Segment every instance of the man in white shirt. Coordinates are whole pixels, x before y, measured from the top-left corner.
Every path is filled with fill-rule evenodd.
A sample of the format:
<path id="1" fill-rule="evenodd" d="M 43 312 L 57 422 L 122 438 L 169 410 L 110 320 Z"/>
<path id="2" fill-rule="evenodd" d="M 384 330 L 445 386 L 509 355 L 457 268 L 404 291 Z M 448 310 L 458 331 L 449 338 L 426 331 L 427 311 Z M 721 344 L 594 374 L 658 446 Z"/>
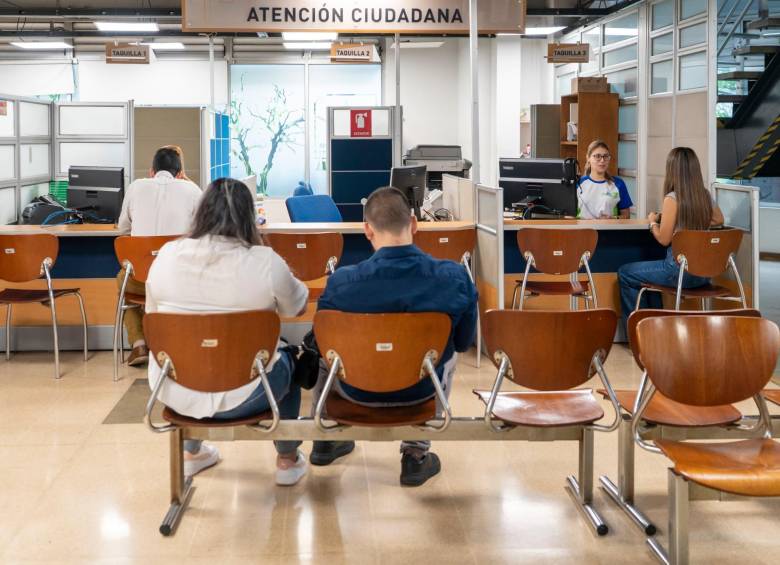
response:
<path id="1" fill-rule="evenodd" d="M 176 235 L 188 233 L 201 196 L 201 188 L 185 177 L 181 149 L 171 146 L 159 148 L 155 153 L 149 178 L 135 180 L 127 189 L 123 203 L 118 225 L 120 231 L 135 236 Z M 135 366 L 148 362 L 148 352 L 143 333 L 142 318 L 143 312 L 138 308 L 131 308 L 125 312 L 124 323 L 132 349 L 128 358 L 128 365 Z M 128 293 L 144 295 L 146 290 L 143 284 L 130 278 L 126 289 Z M 116 275 L 120 288 L 124 277 L 124 268 Z"/>

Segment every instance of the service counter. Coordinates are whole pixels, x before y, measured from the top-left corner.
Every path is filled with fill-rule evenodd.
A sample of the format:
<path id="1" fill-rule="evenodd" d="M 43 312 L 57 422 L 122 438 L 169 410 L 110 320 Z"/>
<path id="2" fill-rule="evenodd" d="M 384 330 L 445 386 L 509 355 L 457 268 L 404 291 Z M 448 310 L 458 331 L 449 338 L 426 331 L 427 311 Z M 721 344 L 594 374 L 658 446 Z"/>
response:
<path id="1" fill-rule="evenodd" d="M 114 240 L 120 233 L 116 226 L 83 224 L 58 226 L 0 226 L 0 234 L 25 234 L 48 233 L 59 237 L 59 255 L 52 271 L 55 288 L 80 287 L 84 298 L 90 334 L 90 349 L 110 349 L 116 305 L 117 291 L 116 276 L 120 267 L 115 257 Z M 373 254 L 370 244 L 363 234 L 362 222 L 344 222 L 340 223 L 283 223 L 269 224 L 259 228 L 260 233 L 307 232 L 338 232 L 344 234 L 344 249 L 340 265 L 356 264 Z M 12 322 L 15 328 L 12 335 L 14 350 L 46 350 L 51 348 L 50 312 L 36 303 L 14 306 Z M 80 313 L 75 298 L 64 297 L 57 302 L 61 349 L 79 349 L 81 345 Z M 474 222 L 420 222 L 420 230 L 474 229 Z M 42 288 L 45 284 L 41 280 L 28 283 L 7 283 L 0 280 L 0 289 L 10 285 L 19 288 Z M 301 317 L 285 321 L 286 325 L 309 323 L 314 312 L 308 312 Z M 0 326 L 0 342 L 4 342 L 4 327 Z"/>

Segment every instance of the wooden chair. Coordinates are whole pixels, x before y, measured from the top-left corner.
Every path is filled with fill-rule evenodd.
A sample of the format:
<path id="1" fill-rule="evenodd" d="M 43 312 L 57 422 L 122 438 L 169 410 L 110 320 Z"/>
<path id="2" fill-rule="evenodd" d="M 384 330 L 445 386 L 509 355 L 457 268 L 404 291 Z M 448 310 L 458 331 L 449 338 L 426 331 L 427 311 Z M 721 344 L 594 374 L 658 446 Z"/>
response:
<path id="1" fill-rule="evenodd" d="M 414 243 L 419 249 L 435 258 L 449 260 L 463 264 L 472 283 L 475 283 L 471 262 L 472 254 L 476 244 L 476 229 L 460 230 L 418 230 L 414 235 Z M 476 367 L 480 368 L 481 354 L 481 325 L 478 316 L 477 325 L 477 350 Z"/>
<path id="2" fill-rule="evenodd" d="M 679 310 L 682 298 L 699 298 L 704 310 L 708 301 L 714 298 L 725 300 L 740 301 L 743 308 L 747 308 L 747 304 L 743 284 L 734 260 L 741 243 L 743 232 L 738 229 L 726 229 L 722 230 L 682 230 L 673 235 L 672 246 L 673 254 L 680 267 L 677 287 L 671 287 L 646 283 L 640 289 L 635 310 L 639 308 L 644 291 L 652 291 L 675 296 L 675 310 Z M 681 288 L 685 272 L 700 277 L 713 278 L 721 275 L 730 268 L 738 284 L 739 297 L 732 296 L 732 291 L 723 286 L 708 284 L 693 288 Z"/>
<path id="3" fill-rule="evenodd" d="M 621 420 L 618 432 L 618 481 L 617 486 L 606 474 L 598 477 L 602 487 L 616 505 L 622 509 L 646 535 L 655 535 L 656 527 L 634 503 L 635 467 L 634 443 L 632 428 L 632 416 L 636 413 L 638 392 L 645 389 L 648 383 L 646 374 L 644 372 L 638 390 L 614 390 L 621 409 Z M 739 410 L 731 405 L 704 407 L 687 406 L 670 399 L 657 392 L 644 413 L 642 425 L 652 428 L 662 426 L 677 428 L 692 428 L 729 427 L 735 425 L 743 416 Z M 668 310 L 643 309 L 633 312 L 629 317 L 627 327 L 629 344 L 638 367 L 644 371 L 644 366 L 639 356 L 636 326 L 644 319 L 662 316 L 698 315 L 712 315 L 717 314 L 733 316 L 760 317 L 760 312 L 752 309 L 722 311 L 712 313 L 695 311 L 679 312 Z M 607 391 L 600 389 L 599 393 L 608 398 Z"/>
<path id="4" fill-rule="evenodd" d="M 603 366 L 612 345 L 617 319 L 615 311 L 604 309 L 577 312 L 490 310 L 485 314 L 484 336 L 490 356 L 498 370 L 492 391 L 473 391 L 486 405 L 484 417 L 486 423 L 493 431 L 500 432 L 515 426 L 537 427 L 542 435 L 545 429 L 567 426 L 580 429 L 578 478 L 567 476 L 567 490 L 598 536 L 608 533 L 608 526 L 593 507 L 593 467 L 594 431 L 611 432 L 619 426 L 619 407 Z M 591 389 L 576 389 L 597 373 L 609 395 L 615 414 L 614 422 L 608 426 L 596 424 L 605 414 Z M 499 392 L 505 377 L 517 384 L 533 390 L 520 392 Z M 494 417 L 504 424 L 498 426 L 493 422 Z"/>
<path id="5" fill-rule="evenodd" d="M 118 261 L 125 270 L 125 274 L 118 293 L 117 306 L 115 318 L 113 342 L 114 382 L 119 380 L 119 365 L 124 362 L 123 334 L 122 330 L 125 311 L 131 308 L 144 308 L 146 296 L 126 292 L 127 284 L 131 277 L 139 283 L 145 283 L 152 264 L 162 246 L 181 237 L 180 235 L 164 236 L 119 236 L 114 241 L 115 253 Z"/>
<path id="6" fill-rule="evenodd" d="M 188 428 L 219 428 L 245 426 L 255 430 L 269 433 L 275 430 L 280 419 L 278 407 L 265 370 L 276 350 L 281 325 L 277 313 L 268 311 L 247 311 L 215 314 L 189 314 L 149 313 L 144 318 L 145 337 L 155 360 L 161 365 L 162 371 L 147 403 L 144 422 L 155 433 L 171 432 L 170 453 L 171 503 L 159 530 L 165 537 L 175 532 L 193 490 L 191 477 L 184 480 L 183 444 Z M 163 426 L 152 423 L 151 414 L 163 384 L 173 379 L 179 385 L 191 390 L 208 393 L 226 392 L 241 387 L 259 377 L 272 410 L 252 417 L 232 420 L 198 419 L 179 414 L 166 406 L 161 416 L 169 423 Z"/>
<path id="7" fill-rule="evenodd" d="M 780 331 L 774 322 L 761 318 L 712 315 L 708 316 L 688 316 L 652 317 L 641 321 L 637 326 L 639 354 L 644 364 L 650 384 L 641 395 L 633 423 L 635 443 L 646 450 L 665 455 L 673 464 L 668 473 L 669 497 L 669 552 L 654 537 L 646 540 L 656 557 L 663 562 L 675 565 L 687 564 L 689 559 L 688 538 L 688 511 L 691 483 L 697 486 L 696 490 L 760 497 L 780 496 L 780 444 L 771 438 L 772 422 L 761 392 L 772 376 L 780 348 Z M 733 404 L 752 397 L 759 409 L 759 420 L 755 427 L 756 437 L 737 441 L 704 443 L 658 439 L 649 444 L 641 436 L 638 426 L 654 397 L 658 392 L 678 403 L 693 407 L 709 407 Z"/>
<path id="8" fill-rule="evenodd" d="M 576 309 L 577 298 L 582 298 L 587 309 L 591 302 L 594 308 L 598 307 L 596 291 L 589 265 L 589 261 L 596 249 L 599 233 L 593 229 L 547 229 L 525 228 L 517 231 L 517 242 L 521 253 L 526 262 L 526 267 L 522 279 L 516 281 L 512 301 L 512 308 L 518 307 L 522 310 L 527 291 L 530 296 L 547 295 L 570 296 L 571 309 Z M 570 282 L 538 281 L 529 281 L 531 266 L 545 274 L 557 275 L 564 274 L 570 275 Z M 585 268 L 588 281 L 580 281 L 578 275 L 581 266 Z"/>
<path id="9" fill-rule="evenodd" d="M 445 259 L 464 264 L 469 271 L 471 277 L 471 271 L 469 262 L 476 244 L 476 229 L 459 230 L 451 229 L 449 230 L 418 230 L 414 235 L 414 244 L 424 252 L 438 259 Z"/>
<path id="10" fill-rule="evenodd" d="M 0 304 L 6 305 L 6 360 L 10 360 L 11 338 L 11 320 L 13 304 L 30 303 L 39 303 L 50 308 L 52 322 L 55 365 L 55 380 L 60 378 L 58 327 L 55 301 L 60 297 L 72 295 L 77 297 L 82 318 L 83 332 L 83 345 L 84 361 L 88 359 L 88 346 L 87 323 L 83 299 L 78 288 L 54 289 L 51 277 L 51 271 L 57 259 L 59 242 L 56 236 L 48 234 L 31 234 L 29 235 L 0 235 L 0 279 L 12 283 L 23 283 L 36 280 L 43 276 L 46 280 L 46 289 L 23 289 L 7 287 L 0 292 Z"/>
<path id="11" fill-rule="evenodd" d="M 435 370 L 435 364 L 446 346 L 451 327 L 451 320 L 446 314 L 432 313 L 357 314 L 326 310 L 317 312 L 314 318 L 314 332 L 321 352 L 329 367 L 328 377 L 316 405 L 314 417 L 315 424 L 321 431 L 330 431 L 346 426 L 391 427 L 417 425 L 432 431 L 444 431 L 452 421 L 450 407 Z M 349 385 L 368 392 L 383 393 L 398 391 L 417 384 L 421 379 L 430 378 L 435 391 L 435 397 L 418 405 L 398 407 L 368 407 L 356 404 L 331 391 L 337 378 Z M 445 419 L 438 426 L 425 423 L 437 419 L 437 399 L 442 409 Z M 325 415 L 338 424 L 325 424 L 323 419 Z"/>
<path id="12" fill-rule="evenodd" d="M 343 248 L 343 235 L 339 233 L 321 232 L 323 233 L 274 233 L 264 234 L 265 239 L 275 252 L 282 257 L 299 280 L 306 282 L 314 281 L 333 273 L 342 256 Z M 323 292 L 324 288 L 309 288 L 309 301 L 316 301 Z"/>

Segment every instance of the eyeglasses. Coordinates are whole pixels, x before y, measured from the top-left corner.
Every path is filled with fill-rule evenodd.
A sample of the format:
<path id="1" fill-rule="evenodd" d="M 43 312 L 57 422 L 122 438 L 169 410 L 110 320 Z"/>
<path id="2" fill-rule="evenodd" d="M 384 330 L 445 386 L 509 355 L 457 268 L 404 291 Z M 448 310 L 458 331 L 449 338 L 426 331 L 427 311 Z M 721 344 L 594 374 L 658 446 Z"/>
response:
<path id="1" fill-rule="evenodd" d="M 609 154 L 592 154 L 591 157 L 597 161 L 603 161 L 607 162 L 611 160 L 611 155 Z"/>

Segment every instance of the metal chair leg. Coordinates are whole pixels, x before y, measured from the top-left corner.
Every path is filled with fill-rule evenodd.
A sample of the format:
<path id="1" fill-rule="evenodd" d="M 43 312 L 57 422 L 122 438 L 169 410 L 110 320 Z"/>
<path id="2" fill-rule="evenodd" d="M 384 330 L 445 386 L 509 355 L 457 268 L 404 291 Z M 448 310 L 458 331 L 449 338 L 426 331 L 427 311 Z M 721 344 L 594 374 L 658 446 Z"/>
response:
<path id="1" fill-rule="evenodd" d="M 476 347 L 476 368 L 480 368 L 481 364 L 482 350 L 481 320 L 481 316 L 478 307 L 477 318 L 477 324 Z"/>
<path id="2" fill-rule="evenodd" d="M 58 327 L 55 303 L 54 299 L 49 300 L 52 319 L 53 339 L 55 362 L 55 379 L 61 379 L 60 369 L 59 354 L 58 331 Z"/>
<path id="3" fill-rule="evenodd" d="M 120 340 L 122 339 L 121 332 L 121 318 L 123 305 L 121 299 L 118 303 L 115 319 L 113 341 L 113 359 L 114 365 L 113 378 L 114 382 L 119 381 L 119 367 L 120 363 L 119 358 L 119 354 Z"/>
<path id="4" fill-rule="evenodd" d="M 519 287 L 520 286 L 516 284 L 514 288 L 512 300 L 512 305 L 511 307 L 513 310 L 516 309 L 517 299 Z"/>
<path id="5" fill-rule="evenodd" d="M 614 484 L 608 476 L 604 475 L 598 477 L 602 487 L 612 501 L 627 514 L 640 529 L 648 536 L 656 535 L 656 527 L 634 504 L 635 465 L 634 452 L 634 443 L 631 426 L 632 417 L 625 413 L 621 413 L 621 420 L 618 432 L 618 486 Z"/>
<path id="6" fill-rule="evenodd" d="M 193 490 L 191 477 L 185 479 L 184 472 L 184 457 L 183 450 L 184 434 L 183 429 L 178 428 L 170 432 L 170 469 L 171 491 L 171 502 L 168 510 L 159 529 L 160 533 L 165 536 L 169 536 L 174 533 L 186 508 Z"/>
<path id="7" fill-rule="evenodd" d="M 689 539 L 689 482 L 669 468 L 668 474 L 669 536 L 669 549 L 668 553 L 655 537 L 647 538 L 646 542 L 657 559 L 667 565 L 689 565 L 689 549 L 688 545 Z"/>
<path id="8" fill-rule="evenodd" d="M 637 301 L 635 307 L 635 311 L 640 309 L 641 301 L 643 295 L 647 289 L 645 288 L 647 287 L 642 287 L 639 292 L 637 297 Z"/>
<path id="9" fill-rule="evenodd" d="M 566 489 L 594 532 L 600 536 L 606 535 L 609 530 L 607 525 L 592 505 L 593 495 L 593 472 L 594 430 L 587 428 L 583 428 L 581 438 L 579 442 L 579 466 L 578 477 L 570 476 L 566 478 Z"/>
<path id="10" fill-rule="evenodd" d="M 78 299 L 82 319 L 83 329 L 83 343 L 84 361 L 88 361 L 88 327 L 84 305 L 83 299 L 79 291 L 75 293 L 75 294 Z"/>
<path id="11" fill-rule="evenodd" d="M 12 305 L 13 304 L 9 303 L 5 306 L 7 307 L 5 328 L 6 332 L 6 361 L 10 360 L 10 351 L 11 337 L 10 335 L 11 327 Z"/>

